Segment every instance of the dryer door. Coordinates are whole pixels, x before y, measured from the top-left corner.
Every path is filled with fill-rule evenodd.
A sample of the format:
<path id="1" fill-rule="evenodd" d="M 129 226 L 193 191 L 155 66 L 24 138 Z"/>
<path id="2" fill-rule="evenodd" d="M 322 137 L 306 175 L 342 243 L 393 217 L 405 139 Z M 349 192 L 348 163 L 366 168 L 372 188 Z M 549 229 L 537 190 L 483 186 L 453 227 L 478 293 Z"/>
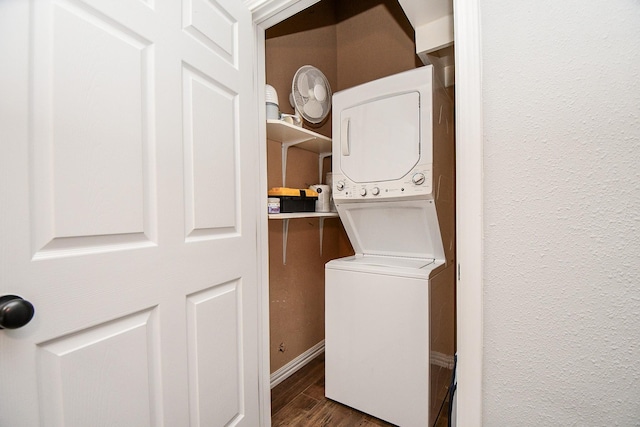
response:
<path id="1" fill-rule="evenodd" d="M 399 179 L 408 174 L 420 159 L 420 92 L 411 91 L 368 101 L 364 103 L 342 110 L 340 114 L 340 134 L 333 137 L 339 137 L 340 151 L 340 168 L 346 177 L 357 183 L 389 181 Z"/>

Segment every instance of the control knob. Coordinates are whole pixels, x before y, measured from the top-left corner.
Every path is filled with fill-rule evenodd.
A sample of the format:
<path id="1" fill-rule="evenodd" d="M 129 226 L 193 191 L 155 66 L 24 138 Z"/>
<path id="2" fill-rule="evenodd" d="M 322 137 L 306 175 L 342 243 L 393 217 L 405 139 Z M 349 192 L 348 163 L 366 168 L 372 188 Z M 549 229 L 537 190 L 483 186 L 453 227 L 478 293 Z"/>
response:
<path id="1" fill-rule="evenodd" d="M 377 187 L 373 187 L 371 191 L 373 193 L 371 194 L 375 196 L 379 195 L 380 191 L 381 190 Z"/>
<path id="2" fill-rule="evenodd" d="M 343 181 L 338 181 L 336 184 L 336 188 L 340 191 L 344 190 L 345 186 L 345 182 Z"/>
<path id="3" fill-rule="evenodd" d="M 366 188 L 361 188 L 360 191 L 360 195 L 362 196 L 366 196 L 367 192 Z"/>
<path id="4" fill-rule="evenodd" d="M 417 185 L 420 185 L 424 183 L 426 178 L 425 179 L 425 175 L 422 173 L 415 173 L 412 178 L 412 182 Z"/>

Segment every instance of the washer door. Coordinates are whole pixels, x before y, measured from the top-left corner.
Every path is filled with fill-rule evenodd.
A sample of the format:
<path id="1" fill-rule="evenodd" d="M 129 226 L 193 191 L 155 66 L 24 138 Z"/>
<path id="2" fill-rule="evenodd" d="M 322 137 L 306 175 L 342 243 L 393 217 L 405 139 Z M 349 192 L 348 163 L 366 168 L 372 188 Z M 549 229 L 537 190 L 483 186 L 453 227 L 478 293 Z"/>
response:
<path id="1" fill-rule="evenodd" d="M 389 181 L 399 179 L 408 174 L 420 159 L 420 92 L 412 91 L 372 100 L 343 110 L 340 114 L 340 131 L 339 135 L 340 153 L 340 169 L 351 180 L 357 183 Z"/>
<path id="2" fill-rule="evenodd" d="M 395 257 L 405 257 L 425 259 L 444 260 L 444 252 L 436 210 L 433 201 L 425 200 L 415 200 L 411 201 L 402 200 L 398 201 L 374 202 L 355 202 L 338 203 L 337 208 L 343 225 L 356 254 L 377 255 Z"/>

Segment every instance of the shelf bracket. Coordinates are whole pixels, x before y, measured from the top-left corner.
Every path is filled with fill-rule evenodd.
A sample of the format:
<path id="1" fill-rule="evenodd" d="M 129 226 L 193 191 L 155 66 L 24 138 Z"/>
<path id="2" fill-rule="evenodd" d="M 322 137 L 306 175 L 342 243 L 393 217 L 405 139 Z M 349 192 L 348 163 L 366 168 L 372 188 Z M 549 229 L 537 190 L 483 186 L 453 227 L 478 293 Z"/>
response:
<path id="1" fill-rule="evenodd" d="M 333 156 L 331 152 L 325 152 L 323 153 L 319 153 L 319 178 L 318 183 L 321 184 L 323 183 L 323 167 L 324 159 L 327 157 Z"/>
<path id="2" fill-rule="evenodd" d="M 319 220 L 319 229 L 320 237 L 319 235 L 320 249 L 320 256 L 322 256 L 323 250 L 323 237 L 324 217 L 320 217 Z"/>
<path id="3" fill-rule="evenodd" d="M 303 142 L 314 139 L 314 138 L 304 137 L 306 138 L 301 138 L 290 141 L 292 142 L 283 143 L 281 144 L 282 156 L 282 187 L 286 187 L 286 175 L 287 163 L 288 149 L 293 146 L 295 146 Z"/>
<path id="4" fill-rule="evenodd" d="M 323 248 L 324 220 L 328 218 L 338 218 L 338 214 L 334 212 L 322 213 L 308 213 L 304 212 L 304 213 L 269 214 L 269 219 L 279 219 L 283 222 L 282 245 L 282 253 L 283 265 L 286 265 L 287 250 L 288 234 L 289 220 L 297 218 L 319 218 L 319 230 L 320 234 L 319 238 L 320 246 L 320 254 L 322 257 Z"/>
<path id="5" fill-rule="evenodd" d="M 287 265 L 286 264 L 287 246 L 288 234 L 289 219 L 283 219 L 283 237 L 282 248 L 283 246 L 282 253 L 283 265 Z"/>
<path id="6" fill-rule="evenodd" d="M 282 187 L 286 187 L 286 178 L 287 156 L 288 149 L 292 146 L 297 146 L 304 150 L 316 153 L 321 153 L 331 151 L 332 145 L 332 139 L 313 131 L 278 120 L 267 120 L 267 139 L 281 143 L 282 159 Z M 322 181 L 322 177 L 320 177 L 320 184 Z"/>
<path id="7" fill-rule="evenodd" d="M 282 187 L 286 187 L 286 176 L 287 162 L 287 158 L 288 150 L 290 146 L 289 144 L 284 143 L 281 145 L 282 157 Z"/>

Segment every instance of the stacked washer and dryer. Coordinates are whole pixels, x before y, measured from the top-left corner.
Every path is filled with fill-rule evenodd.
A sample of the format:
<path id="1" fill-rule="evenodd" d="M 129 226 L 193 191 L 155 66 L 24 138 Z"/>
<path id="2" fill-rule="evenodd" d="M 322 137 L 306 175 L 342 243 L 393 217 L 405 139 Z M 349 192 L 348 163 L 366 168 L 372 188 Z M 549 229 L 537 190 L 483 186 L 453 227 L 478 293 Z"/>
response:
<path id="1" fill-rule="evenodd" d="M 325 267 L 326 294 L 325 329 L 325 392 L 327 397 L 379 418 L 401 426 L 421 426 L 432 425 L 445 396 L 449 378 L 437 374 L 452 366 L 454 352 L 455 268 L 453 263 L 455 247 L 453 103 L 434 75 L 434 67 L 430 65 L 367 83 L 333 95 L 333 186 L 332 191 L 337 210 L 356 255 L 331 261 Z"/>

